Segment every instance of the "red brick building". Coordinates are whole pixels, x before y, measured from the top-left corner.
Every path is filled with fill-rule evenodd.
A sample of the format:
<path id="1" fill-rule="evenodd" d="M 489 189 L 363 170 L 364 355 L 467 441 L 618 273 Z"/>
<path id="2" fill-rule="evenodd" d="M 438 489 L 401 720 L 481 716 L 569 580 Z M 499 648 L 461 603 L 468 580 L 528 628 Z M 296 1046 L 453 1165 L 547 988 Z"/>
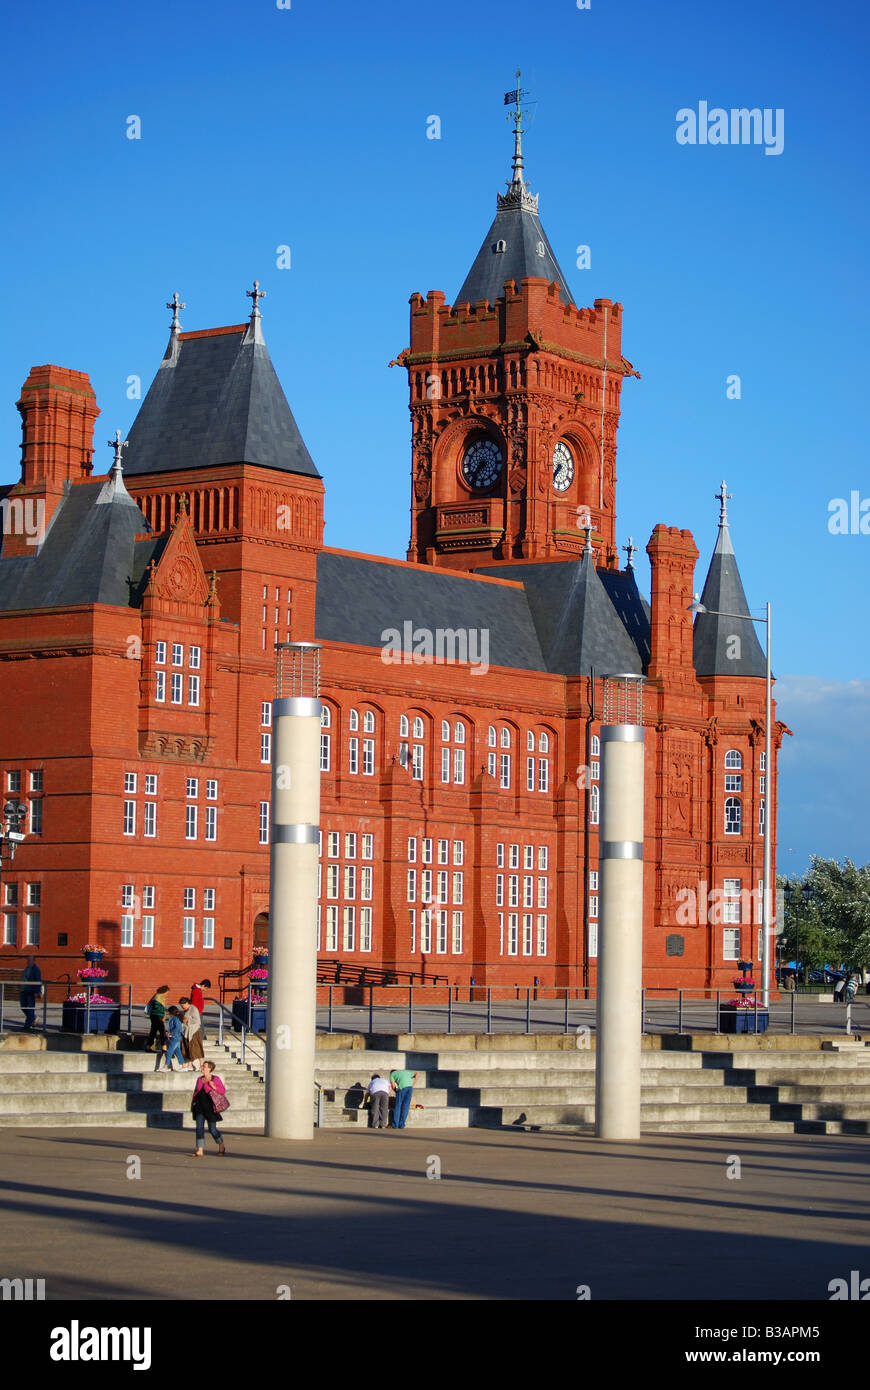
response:
<path id="1" fill-rule="evenodd" d="M 17 404 L 23 418 L 22 479 L 3 491 L 4 531 L 0 575 L 0 759 L 5 791 L 28 801 L 27 839 L 2 875 L 2 965 L 34 947 L 47 977 L 76 970 L 84 942 L 100 941 L 113 978 L 134 981 L 139 1002 L 160 981 L 181 989 L 193 978 L 247 965 L 267 919 L 270 764 L 275 641 L 318 639 L 323 645 L 321 959 L 467 983 L 594 984 L 597 963 L 598 771 L 602 673 L 646 674 L 646 985 L 726 986 L 739 956 L 759 957 L 750 901 L 762 877 L 764 661 L 751 621 L 689 615 L 698 551 L 688 531 L 657 524 L 647 547 L 653 572 L 650 603 L 639 594 L 631 561 L 621 569 L 616 527 L 616 445 L 623 379 L 638 375 L 622 354 L 622 306 L 605 298 L 577 308 L 544 232 L 523 174 L 518 139 L 512 180 L 454 305 L 440 291 L 411 297 L 410 344 L 397 361 L 408 370 L 412 427 L 412 530 L 407 563 L 323 547 L 323 484 L 279 384 L 263 340 L 257 290 L 249 323 L 183 333 L 175 312 L 168 350 L 109 475 L 93 474 L 95 400 L 86 374 L 54 366 L 32 368 Z M 719 534 L 702 598 L 708 609 L 748 613 L 728 530 L 723 485 Z"/>

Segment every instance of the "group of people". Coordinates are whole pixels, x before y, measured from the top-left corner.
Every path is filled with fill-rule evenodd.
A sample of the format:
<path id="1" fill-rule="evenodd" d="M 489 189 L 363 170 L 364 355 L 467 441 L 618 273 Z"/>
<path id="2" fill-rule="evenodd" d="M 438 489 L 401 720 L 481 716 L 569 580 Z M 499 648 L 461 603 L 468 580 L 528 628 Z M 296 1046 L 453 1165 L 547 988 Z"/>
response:
<path id="1" fill-rule="evenodd" d="M 376 1129 L 385 1129 L 391 1127 L 397 1129 L 404 1129 L 410 1108 L 414 1085 L 417 1079 L 417 1073 L 406 1070 L 398 1069 L 391 1072 L 388 1080 L 379 1074 L 373 1074 L 366 1088 L 362 1103 L 370 1108 L 370 1127 Z M 391 1124 L 390 1120 L 389 1103 L 391 1095 L 395 1097 Z"/>
<path id="2" fill-rule="evenodd" d="M 204 1056 L 204 1034 L 203 1025 L 204 1003 L 203 988 L 211 988 L 211 980 L 203 979 L 191 987 L 190 994 L 180 998 L 177 1005 L 168 1004 L 169 985 L 161 985 L 147 1003 L 146 1012 L 150 1020 L 150 1030 L 146 1043 L 146 1050 L 156 1051 L 155 1071 L 173 1071 L 173 1061 L 177 1058 L 180 1070 L 193 1071 Z"/>

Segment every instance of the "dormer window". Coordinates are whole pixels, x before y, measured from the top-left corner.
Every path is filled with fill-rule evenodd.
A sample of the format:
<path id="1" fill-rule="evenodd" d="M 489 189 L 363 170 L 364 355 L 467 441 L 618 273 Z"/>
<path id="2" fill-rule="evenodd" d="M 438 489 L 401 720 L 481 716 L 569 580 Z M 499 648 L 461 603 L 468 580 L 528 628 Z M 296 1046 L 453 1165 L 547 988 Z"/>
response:
<path id="1" fill-rule="evenodd" d="M 535 248 L 536 252 L 539 257 L 543 257 L 545 254 L 545 247 L 543 241 L 538 241 Z"/>
<path id="2" fill-rule="evenodd" d="M 503 239 L 499 239 L 495 244 L 494 249 L 496 253 L 505 253 L 507 249 L 506 241 Z"/>

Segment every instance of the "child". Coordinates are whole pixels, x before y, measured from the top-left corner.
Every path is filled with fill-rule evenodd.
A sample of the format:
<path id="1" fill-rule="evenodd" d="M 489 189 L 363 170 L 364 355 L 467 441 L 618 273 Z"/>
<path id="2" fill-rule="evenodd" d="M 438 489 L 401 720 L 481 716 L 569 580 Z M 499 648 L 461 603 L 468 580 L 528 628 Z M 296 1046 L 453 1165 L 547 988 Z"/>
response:
<path id="1" fill-rule="evenodd" d="M 172 1063 L 173 1057 L 178 1056 L 180 1070 L 193 1070 L 192 1065 L 184 1063 L 182 1055 L 182 1023 L 179 1009 L 175 1006 L 171 1006 L 167 1011 L 166 1018 L 166 1028 L 168 1036 L 168 1040 L 163 1049 L 166 1053 L 163 1067 L 158 1069 L 166 1071 L 173 1071 Z"/>

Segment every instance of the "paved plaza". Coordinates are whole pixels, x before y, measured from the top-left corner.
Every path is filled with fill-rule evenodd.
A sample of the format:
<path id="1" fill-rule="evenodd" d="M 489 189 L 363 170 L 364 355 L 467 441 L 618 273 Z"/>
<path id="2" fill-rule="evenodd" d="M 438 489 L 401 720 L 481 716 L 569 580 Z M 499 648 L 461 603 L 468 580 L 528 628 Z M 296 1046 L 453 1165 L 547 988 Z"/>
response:
<path id="1" fill-rule="evenodd" d="M 235 1134 L 228 1124 L 228 1156 L 219 1159 L 211 1139 L 204 1160 L 192 1159 L 190 1134 L 81 1129 L 0 1131 L 0 1276 L 45 1278 L 47 1299 L 246 1299 L 350 1299 L 497 1299 L 576 1300 L 585 1285 L 592 1299 L 828 1300 L 828 1283 L 857 1269 L 870 1276 L 868 1140 L 828 1137 L 729 1138 L 660 1136 L 625 1145 L 572 1134 L 495 1131 L 319 1132 L 310 1144 L 268 1140 L 253 1132 Z"/>

